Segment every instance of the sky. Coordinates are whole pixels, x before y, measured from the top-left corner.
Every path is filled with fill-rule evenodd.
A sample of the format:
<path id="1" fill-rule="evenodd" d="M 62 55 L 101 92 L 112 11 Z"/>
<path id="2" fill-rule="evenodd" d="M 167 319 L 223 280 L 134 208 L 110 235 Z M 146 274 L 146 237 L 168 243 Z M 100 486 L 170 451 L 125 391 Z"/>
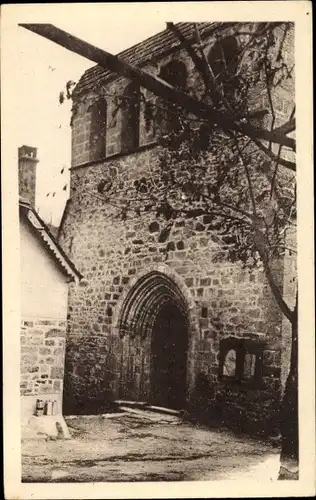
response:
<path id="1" fill-rule="evenodd" d="M 94 5 L 81 4 L 65 6 L 55 5 L 18 6 L 5 25 L 6 42 L 10 38 L 10 124 L 14 130 L 14 137 L 16 152 L 19 146 L 26 145 L 38 148 L 38 156 L 36 198 L 36 208 L 45 221 L 58 225 L 68 196 L 69 188 L 69 170 L 71 158 L 70 100 L 59 105 L 59 94 L 68 80 L 78 81 L 84 71 L 95 64 L 19 26 L 18 23 L 31 22 L 49 22 L 91 43 L 112 53 L 116 53 L 164 29 L 166 24 L 158 14 L 142 23 L 139 14 L 140 5 L 134 4 L 100 4 Z M 67 183 L 67 190 L 63 189 Z"/>

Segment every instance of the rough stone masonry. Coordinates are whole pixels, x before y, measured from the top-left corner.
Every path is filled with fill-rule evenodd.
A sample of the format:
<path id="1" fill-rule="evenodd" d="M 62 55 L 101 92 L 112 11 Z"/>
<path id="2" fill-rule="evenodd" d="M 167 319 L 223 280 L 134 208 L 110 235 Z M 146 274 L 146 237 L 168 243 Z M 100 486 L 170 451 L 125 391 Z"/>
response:
<path id="1" fill-rule="evenodd" d="M 64 360 L 66 321 L 54 320 L 32 319 L 32 320 L 21 320 L 21 382 L 20 386 L 22 395 L 39 395 L 60 393 L 62 389 L 64 370 Z"/>
<path id="2" fill-rule="evenodd" d="M 135 118 L 123 106 L 113 118 L 114 92 L 129 92 L 128 81 L 95 66 L 84 74 L 75 91 L 72 124 L 72 151 L 71 192 L 60 227 L 59 240 L 85 278 L 78 287 L 70 286 L 65 376 L 65 413 L 98 413 L 115 399 L 147 401 L 157 405 L 185 408 L 198 415 L 217 418 L 230 427 L 257 433 L 276 433 L 278 428 L 278 416 L 281 392 L 281 367 L 282 334 L 287 328 L 262 273 L 245 271 L 238 262 L 233 264 L 226 259 L 225 244 L 210 228 L 209 216 L 176 221 L 169 235 L 162 237 L 165 221 L 148 212 L 140 216 L 128 214 L 124 221 L 119 217 L 115 205 L 105 202 L 98 194 L 98 184 L 106 177 L 111 180 L 119 175 L 125 183 L 150 176 L 156 165 L 159 149 L 155 141 L 156 130 L 145 126 L 144 110 L 141 103 Z M 170 63 L 184 65 L 189 84 L 198 87 L 200 83 L 189 57 L 169 31 L 165 31 L 121 53 L 122 58 L 140 66 L 147 71 L 157 75 Z M 284 86 L 274 96 L 277 113 L 276 119 L 281 122 L 287 114 L 294 89 Z M 230 25 L 201 23 L 201 32 L 206 43 L 212 46 L 220 29 L 230 35 Z M 254 89 L 253 106 L 263 107 L 267 104 L 259 89 Z M 290 56 L 293 50 L 293 32 L 283 41 Z M 192 23 L 180 23 L 184 34 L 192 36 Z M 278 262 L 278 276 L 282 287 L 284 273 L 284 262 Z M 241 362 L 244 370 L 242 380 L 236 383 L 236 374 Z M 105 89 L 109 97 L 100 99 L 101 89 Z M 117 199 L 125 195 L 118 190 L 116 194 Z"/>

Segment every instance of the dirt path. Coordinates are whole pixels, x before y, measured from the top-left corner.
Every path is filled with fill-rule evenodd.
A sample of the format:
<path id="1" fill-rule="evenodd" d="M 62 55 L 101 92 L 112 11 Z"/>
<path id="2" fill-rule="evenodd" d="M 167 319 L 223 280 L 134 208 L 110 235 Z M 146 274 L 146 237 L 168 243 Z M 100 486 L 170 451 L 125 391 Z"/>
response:
<path id="1" fill-rule="evenodd" d="M 266 443 L 243 436 L 236 436 L 227 431 L 211 430 L 182 422 L 177 417 L 146 412 L 120 414 L 103 417 L 84 417 L 68 418 L 67 422 L 72 436 L 72 440 L 30 439 L 22 442 L 22 465 L 23 481 L 35 482 L 150 481 L 164 480 L 165 481 L 231 479 L 247 478 L 269 480 L 276 479 L 278 470 L 278 450 Z"/>

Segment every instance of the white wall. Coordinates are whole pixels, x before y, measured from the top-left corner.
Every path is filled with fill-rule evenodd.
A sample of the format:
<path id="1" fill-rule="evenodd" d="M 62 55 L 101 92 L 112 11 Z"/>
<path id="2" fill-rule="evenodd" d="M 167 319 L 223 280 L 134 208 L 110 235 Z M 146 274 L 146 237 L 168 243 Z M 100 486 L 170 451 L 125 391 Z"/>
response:
<path id="1" fill-rule="evenodd" d="M 21 289 L 21 318 L 43 318 L 66 319 L 67 313 L 67 302 L 68 290 L 67 277 L 62 273 L 57 264 L 43 245 L 37 238 L 28 226 L 25 221 L 21 221 L 20 228 L 20 237 L 21 273 L 20 277 Z"/>

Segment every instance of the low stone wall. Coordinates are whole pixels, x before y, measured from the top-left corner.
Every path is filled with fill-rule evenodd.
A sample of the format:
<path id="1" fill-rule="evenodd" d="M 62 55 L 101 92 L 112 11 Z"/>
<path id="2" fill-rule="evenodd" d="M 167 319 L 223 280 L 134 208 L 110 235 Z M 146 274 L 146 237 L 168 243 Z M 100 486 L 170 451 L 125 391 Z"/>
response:
<path id="1" fill-rule="evenodd" d="M 22 421 L 34 414 L 36 405 L 36 399 L 40 398 L 44 400 L 50 399 L 59 401 L 59 413 L 62 409 L 62 400 L 64 368 L 66 325 L 66 321 L 60 320 L 33 318 L 23 318 L 21 321 L 21 334 L 20 338 L 21 346 L 21 361 L 20 392 L 22 399 Z"/>

